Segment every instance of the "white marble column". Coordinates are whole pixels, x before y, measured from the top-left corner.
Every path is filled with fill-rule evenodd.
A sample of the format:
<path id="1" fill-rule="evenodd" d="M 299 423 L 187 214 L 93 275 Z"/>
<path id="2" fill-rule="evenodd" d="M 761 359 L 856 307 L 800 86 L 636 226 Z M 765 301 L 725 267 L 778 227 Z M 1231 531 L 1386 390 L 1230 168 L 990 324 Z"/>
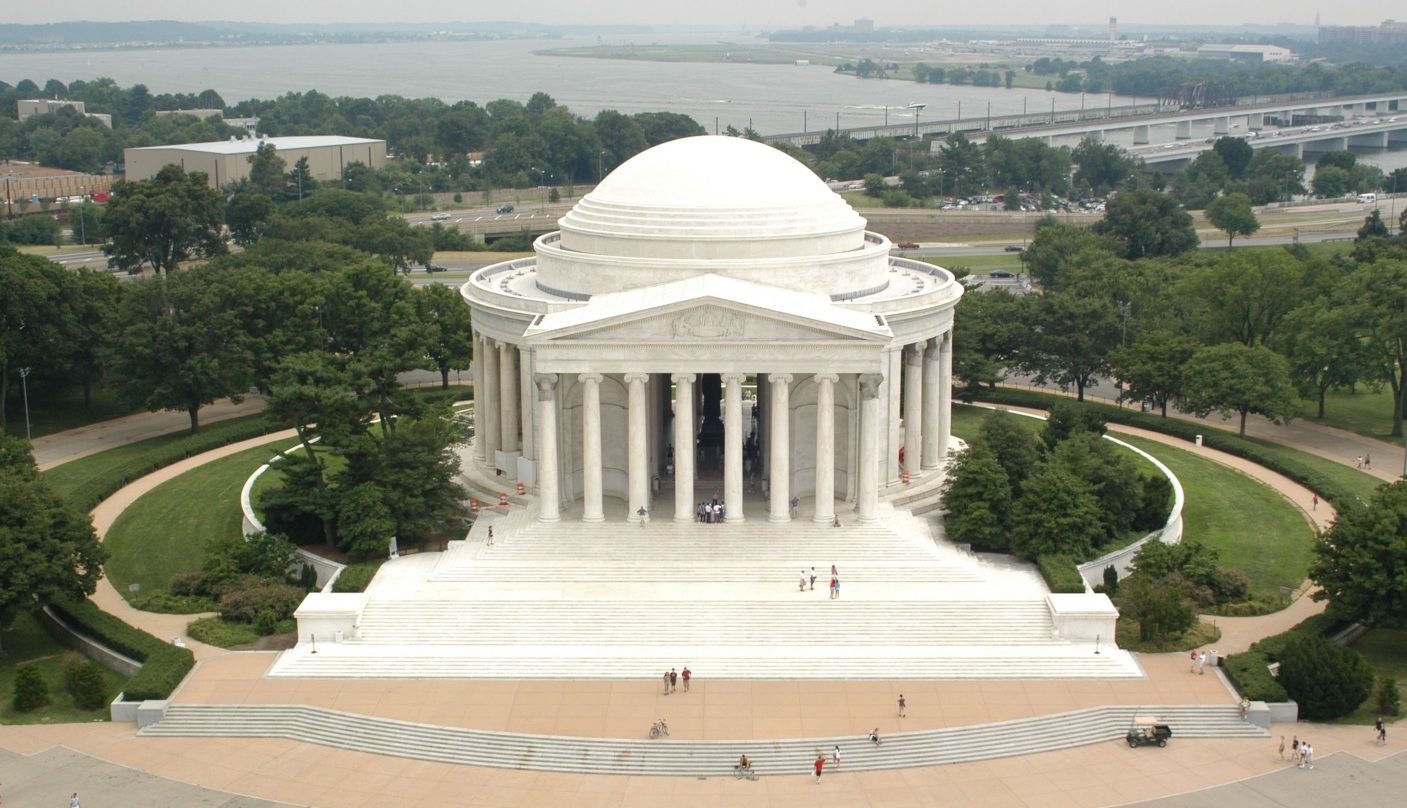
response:
<path id="1" fill-rule="evenodd" d="M 905 352 L 904 373 L 904 438 L 905 468 L 915 478 L 921 475 L 923 423 L 923 356 L 925 343 L 921 342 L 907 347 Z"/>
<path id="2" fill-rule="evenodd" d="M 482 386 L 483 411 L 476 414 L 476 422 L 477 434 L 484 446 L 486 465 L 490 468 L 496 468 L 496 452 L 500 446 L 501 430 L 499 408 L 500 375 L 499 370 L 499 348 L 491 339 L 485 338 L 483 342 L 483 362 L 484 380 Z"/>
<path id="3" fill-rule="evenodd" d="M 476 332 L 471 332 L 471 342 L 472 348 L 471 367 L 473 383 L 471 390 L 475 419 L 476 435 L 482 423 L 481 417 L 484 410 L 484 365 L 483 361 L 484 347 L 484 339 Z M 483 439 L 479 437 L 474 442 L 474 458 L 482 461 L 485 455 Z"/>
<path id="4" fill-rule="evenodd" d="M 560 497 L 559 488 L 556 389 L 558 378 L 556 374 L 538 374 L 533 378 L 537 388 L 537 425 L 539 432 L 536 442 L 538 454 L 537 478 L 539 497 L 539 520 L 545 522 L 555 522 L 560 520 Z"/>
<path id="5" fill-rule="evenodd" d="M 675 513 L 674 518 L 676 522 L 694 522 L 696 506 L 694 499 L 695 455 L 694 374 L 674 374 L 671 378 L 675 385 L 674 403 Z"/>
<path id="6" fill-rule="evenodd" d="M 941 409 L 940 383 L 941 374 L 938 339 L 929 339 L 926 344 L 923 367 L 922 422 L 922 446 L 921 469 L 926 470 L 938 468 L 941 458 L 939 440 Z"/>
<path id="7" fill-rule="evenodd" d="M 814 376 L 817 387 L 815 493 L 815 510 L 813 521 L 820 523 L 832 522 L 835 514 L 834 501 L 835 426 L 834 421 L 834 386 L 839 378 L 836 374 L 823 374 Z"/>
<path id="8" fill-rule="evenodd" d="M 888 350 L 885 354 L 887 360 L 884 383 L 880 391 L 886 405 L 881 414 L 881 433 L 884 439 L 880 445 L 881 463 L 881 486 L 897 485 L 901 480 L 901 470 L 899 460 L 902 436 L 901 431 L 902 404 L 901 381 L 903 362 L 903 352 L 902 345 Z"/>
<path id="9" fill-rule="evenodd" d="M 884 378 L 879 374 L 864 374 L 859 378 L 861 397 L 860 432 L 857 508 L 857 520 L 862 523 L 872 523 L 878 520 L 877 510 L 879 481 L 878 450 L 880 442 L 879 391 Z"/>
<path id="10" fill-rule="evenodd" d="M 769 470 L 770 482 L 770 495 L 769 522 L 789 522 L 790 476 L 789 460 L 790 456 L 789 429 L 790 416 L 789 387 L 793 378 L 791 374 L 768 374 L 768 380 L 770 384 L 768 406 L 770 411 L 769 424 L 770 464 Z"/>
<path id="11" fill-rule="evenodd" d="M 582 406 L 583 412 L 583 513 L 582 522 L 600 522 L 604 520 L 602 492 L 602 450 L 600 384 L 604 377 L 598 373 L 585 373 L 578 377 L 583 386 Z"/>
<path id="12" fill-rule="evenodd" d="M 952 401 L 952 385 L 953 335 L 951 330 L 944 335 L 941 343 L 940 352 L 938 391 L 940 397 L 938 429 L 938 459 L 940 463 L 946 458 L 950 441 Z"/>
<path id="13" fill-rule="evenodd" d="M 648 440 L 647 387 L 650 375 L 643 373 L 626 373 L 623 380 L 628 384 L 628 487 L 627 521 L 637 522 L 641 520 L 639 510 L 649 508 Z"/>
<path id="14" fill-rule="evenodd" d="M 743 499 L 743 442 L 744 428 L 742 402 L 742 385 L 746 378 L 745 374 L 725 374 L 721 377 L 725 387 L 724 425 L 725 429 L 724 487 L 725 521 L 731 523 L 743 522 L 745 518 Z"/>
<path id="15" fill-rule="evenodd" d="M 521 447 L 522 456 L 531 460 L 536 460 L 536 444 L 537 438 L 535 424 L 535 409 L 534 375 L 535 371 L 532 352 L 519 347 L 517 352 L 519 373 L 519 388 L 521 403 L 520 409 Z"/>
<path id="16" fill-rule="evenodd" d="M 520 403 L 518 388 L 519 384 L 516 347 L 506 343 L 500 343 L 498 347 L 499 351 L 500 391 L 500 448 L 506 452 L 518 452 L 519 407 Z"/>

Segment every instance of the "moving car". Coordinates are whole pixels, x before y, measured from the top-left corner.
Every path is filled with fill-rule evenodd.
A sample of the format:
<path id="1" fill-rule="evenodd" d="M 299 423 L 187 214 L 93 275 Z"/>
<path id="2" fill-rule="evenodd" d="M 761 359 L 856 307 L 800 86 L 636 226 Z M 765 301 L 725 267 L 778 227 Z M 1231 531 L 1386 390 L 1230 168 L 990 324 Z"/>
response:
<path id="1" fill-rule="evenodd" d="M 897 247 L 902 250 L 908 250 L 917 249 L 920 247 L 917 243 L 906 241 L 898 244 Z"/>
<path id="2" fill-rule="evenodd" d="M 1022 253 L 1025 249 L 1022 245 L 1006 245 L 1003 250 L 1006 252 Z"/>
<path id="3" fill-rule="evenodd" d="M 500 214 L 512 213 L 514 210 L 514 205 L 510 203 L 498 206 L 496 212 Z"/>
<path id="4" fill-rule="evenodd" d="M 446 221 L 450 219 L 450 214 L 442 212 L 436 214 L 432 216 L 432 220 L 437 221 Z"/>

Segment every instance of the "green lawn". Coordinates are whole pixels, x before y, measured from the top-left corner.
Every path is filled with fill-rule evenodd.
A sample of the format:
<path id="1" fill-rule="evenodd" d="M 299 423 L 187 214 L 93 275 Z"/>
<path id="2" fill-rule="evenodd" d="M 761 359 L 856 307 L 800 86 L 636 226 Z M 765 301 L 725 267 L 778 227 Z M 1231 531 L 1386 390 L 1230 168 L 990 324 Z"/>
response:
<path id="1" fill-rule="evenodd" d="M 1374 628 L 1369 630 L 1353 643 L 1352 647 L 1363 655 L 1370 663 L 1376 675 L 1392 676 L 1398 681 L 1399 690 L 1407 689 L 1407 630 L 1397 629 Z M 1371 726 L 1380 714 L 1377 710 L 1375 696 L 1371 694 L 1351 715 L 1339 720 L 1343 723 Z"/>
<path id="2" fill-rule="evenodd" d="M 189 456 L 229 443 L 263 434 L 279 427 L 271 425 L 259 413 L 230 419 L 203 426 L 200 433 L 194 435 L 181 431 L 117 447 L 63 464 L 44 473 L 50 485 L 80 508 L 87 510 L 122 486 L 154 470 Z"/>
<path id="3" fill-rule="evenodd" d="M 1181 481 L 1186 495 L 1183 515 L 1185 538 L 1197 540 L 1218 549 L 1223 565 L 1243 570 L 1251 580 L 1253 594 L 1277 595 L 1279 586 L 1297 587 L 1304 579 L 1308 566 L 1314 534 L 1301 512 L 1273 490 L 1240 473 L 1179 449 L 1137 437 L 1115 434 L 1117 438 L 1152 454 L 1168 466 Z M 986 411 L 977 407 L 954 405 L 952 432 L 964 440 L 973 435 Z M 1022 418 L 1034 430 L 1041 428 L 1040 421 Z M 1142 470 L 1151 470 L 1151 464 L 1139 457 Z M 1349 468 L 1346 470 L 1362 478 L 1368 476 Z"/>
<path id="4" fill-rule="evenodd" d="M 1218 550 L 1222 565 L 1242 570 L 1250 578 L 1252 595 L 1278 595 L 1278 587 L 1296 588 L 1303 582 L 1310 562 L 1314 533 L 1303 514 L 1276 492 L 1241 473 L 1188 452 L 1141 438 L 1121 435 L 1120 439 L 1154 454 L 1179 477 L 1186 495 L 1184 510 L 1184 539 L 1199 541 Z"/>
<path id="5" fill-rule="evenodd" d="M 78 658 L 76 654 L 55 641 L 32 614 L 25 613 L 17 618 L 12 629 L 2 636 L 4 654 L 0 656 L 0 724 L 72 723 L 109 720 L 107 710 L 86 711 L 78 709 L 62 688 L 62 667 L 65 659 Z M 31 662 L 37 664 L 49 685 L 50 705 L 30 713 L 16 713 L 13 708 L 13 685 L 17 667 Z M 109 703 L 125 685 L 127 678 L 104 668 Z"/>
<path id="6" fill-rule="evenodd" d="M 1390 435 L 1392 419 L 1393 401 L 1390 389 L 1385 388 L 1377 392 L 1360 391 L 1356 392 L 1334 391 L 1326 395 L 1325 416 L 1323 420 L 1313 417 L 1317 412 L 1317 401 L 1303 400 L 1299 406 L 1304 419 L 1398 444 L 1402 441 Z M 1373 458 L 1379 464 L 1388 462 L 1389 458 L 1385 457 L 1380 460 Z"/>
<path id="7" fill-rule="evenodd" d="M 272 455 L 285 439 L 241 452 L 207 464 L 160 485 L 137 500 L 118 517 L 104 540 L 110 556 L 104 571 L 118 591 L 128 597 L 130 584 L 140 584 L 142 592 L 165 590 L 171 577 L 178 573 L 200 570 L 205 545 L 211 536 L 238 534 L 243 523 L 238 494 L 249 474 Z"/>
<path id="8" fill-rule="evenodd" d="M 1258 444 L 1265 455 L 1283 460 L 1287 459 L 1308 468 L 1350 491 L 1366 502 L 1374 491 L 1383 484 L 1382 480 L 1344 464 L 1274 443 L 1254 438 L 1245 438 L 1250 442 Z"/>
<path id="9" fill-rule="evenodd" d="M 85 410 L 81 388 L 76 386 L 59 390 L 47 390 L 33 383 L 31 378 L 29 406 L 31 436 L 37 437 L 131 414 L 138 410 L 121 401 L 113 390 L 93 388 L 91 405 Z M 9 399 L 6 403 L 6 433 L 13 436 L 25 436 L 25 419 L 23 390 L 16 376 L 9 388 Z"/>

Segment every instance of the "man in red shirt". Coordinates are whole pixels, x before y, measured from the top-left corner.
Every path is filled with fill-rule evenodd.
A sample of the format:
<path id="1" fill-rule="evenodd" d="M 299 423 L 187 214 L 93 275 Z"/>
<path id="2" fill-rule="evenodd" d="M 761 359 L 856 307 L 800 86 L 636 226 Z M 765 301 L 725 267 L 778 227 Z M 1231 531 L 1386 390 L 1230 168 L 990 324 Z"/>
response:
<path id="1" fill-rule="evenodd" d="M 688 692 L 690 688 L 691 672 L 689 668 L 685 666 L 682 672 L 683 688 L 685 692 Z"/>
<path id="2" fill-rule="evenodd" d="M 819 784 L 821 780 L 825 759 L 823 755 L 818 755 L 814 763 L 814 769 L 816 777 L 816 783 Z"/>

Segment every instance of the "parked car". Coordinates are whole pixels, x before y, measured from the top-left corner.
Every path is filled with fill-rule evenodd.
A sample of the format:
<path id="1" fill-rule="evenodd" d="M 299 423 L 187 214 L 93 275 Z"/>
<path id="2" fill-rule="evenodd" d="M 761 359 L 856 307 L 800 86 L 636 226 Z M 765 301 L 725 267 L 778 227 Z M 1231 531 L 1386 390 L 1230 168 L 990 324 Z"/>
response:
<path id="1" fill-rule="evenodd" d="M 426 269 L 428 273 L 443 272 L 447 271 L 449 269 L 447 267 L 440 265 L 427 265 Z"/>
<path id="2" fill-rule="evenodd" d="M 498 206 L 496 212 L 500 214 L 512 213 L 514 210 L 514 205 L 510 203 Z"/>
<path id="3" fill-rule="evenodd" d="M 1010 279 L 1015 277 L 1014 273 L 1004 270 L 995 270 L 989 273 L 989 277 L 996 279 Z"/>
<path id="4" fill-rule="evenodd" d="M 450 219 L 450 214 L 442 212 L 436 214 L 432 216 L 432 221 L 446 221 Z"/>

